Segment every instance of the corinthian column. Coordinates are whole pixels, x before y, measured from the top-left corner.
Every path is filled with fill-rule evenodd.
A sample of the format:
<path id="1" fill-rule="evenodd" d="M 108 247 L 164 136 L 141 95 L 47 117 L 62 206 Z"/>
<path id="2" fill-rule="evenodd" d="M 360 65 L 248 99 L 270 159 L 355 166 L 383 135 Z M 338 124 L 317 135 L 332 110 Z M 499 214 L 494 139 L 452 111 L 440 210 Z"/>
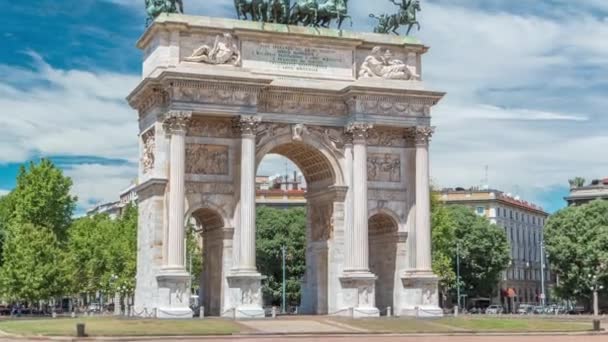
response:
<path id="1" fill-rule="evenodd" d="M 416 173 L 415 177 L 416 181 L 416 208 L 415 212 L 416 222 L 416 270 L 420 272 L 432 272 L 431 245 L 431 229 L 430 206 L 429 156 L 429 142 L 434 131 L 434 127 L 415 127 L 415 134 L 416 164 Z"/>
<path id="2" fill-rule="evenodd" d="M 256 227 L 255 176 L 256 138 L 257 128 L 261 121 L 261 117 L 251 116 L 241 116 L 236 123 L 236 127 L 241 131 L 241 161 L 240 214 L 240 256 L 238 272 L 257 272 L 256 265 L 256 240 Z"/>
<path id="3" fill-rule="evenodd" d="M 352 240 L 353 244 L 352 267 L 352 271 L 361 272 L 369 272 L 369 256 L 368 233 L 368 189 L 367 185 L 368 181 L 367 176 L 367 145 L 366 141 L 368 132 L 373 126 L 367 123 L 350 123 L 347 130 L 353 135 L 353 176 L 352 180 L 353 196 L 352 200 L 353 206 L 353 219 Z"/>
<path id="4" fill-rule="evenodd" d="M 188 123 L 192 115 L 192 112 L 172 111 L 167 114 L 164 120 L 165 130 L 170 136 L 170 161 L 169 194 L 169 219 L 167 239 L 167 255 L 166 266 L 168 269 L 185 270 L 184 255 L 184 245 L 185 231 L 184 218 L 185 196 L 185 139 Z"/>
<path id="5" fill-rule="evenodd" d="M 344 213 L 345 217 L 344 221 L 345 241 L 344 255 L 345 259 L 344 270 L 352 270 L 354 266 L 354 248 L 355 250 L 353 231 L 354 214 L 353 201 L 353 195 L 354 191 L 353 186 L 353 135 L 347 132 L 345 135 L 344 154 L 345 158 L 345 181 L 348 191 L 345 200 L 345 204 Z"/>

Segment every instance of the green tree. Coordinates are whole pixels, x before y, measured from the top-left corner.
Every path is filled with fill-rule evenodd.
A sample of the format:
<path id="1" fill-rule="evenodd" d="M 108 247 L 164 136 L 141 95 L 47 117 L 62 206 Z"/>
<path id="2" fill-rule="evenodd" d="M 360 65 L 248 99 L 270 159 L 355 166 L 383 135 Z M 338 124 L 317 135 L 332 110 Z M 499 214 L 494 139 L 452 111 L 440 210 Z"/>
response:
<path id="1" fill-rule="evenodd" d="M 67 229 L 71 223 L 73 211 L 75 209 L 76 197 L 69 195 L 72 184 L 71 179 L 63 175 L 62 171 L 58 168 L 48 159 L 43 159 L 37 164 L 31 162 L 28 168 L 22 166 L 17 177 L 17 184 L 11 195 L 13 208 L 13 219 L 23 223 L 30 223 L 36 226 L 49 228 L 55 233 L 61 242 L 65 238 Z"/>
<path id="2" fill-rule="evenodd" d="M 463 206 L 449 206 L 448 209 L 455 223 L 455 243 L 459 243 L 461 277 L 465 291 L 470 297 L 474 296 L 491 297 L 502 272 L 508 265 L 510 258 L 510 248 L 505 231 L 500 227 L 490 223 L 487 218 L 475 214 L 471 208 Z M 457 249 L 454 244 L 453 250 Z"/>
<path id="3" fill-rule="evenodd" d="M 7 230 L 10 222 L 11 222 L 14 211 L 14 202 L 12 199 L 12 193 L 10 193 L 0 198 L 0 267 L 2 264 L 2 251 L 4 243 Z"/>
<path id="4" fill-rule="evenodd" d="M 608 287 L 608 201 L 598 200 L 581 206 L 566 208 L 557 212 L 549 218 L 545 227 L 545 239 L 546 250 L 554 273 L 560 277 L 556 290 L 559 297 L 570 299 L 591 299 L 591 282 L 590 275 L 596 275 L 601 283 Z"/>
<path id="5" fill-rule="evenodd" d="M 0 283 L 2 287 L 3 296 L 8 299 L 15 300 L 26 300 L 30 302 L 49 299 L 62 294 L 64 286 L 63 257 L 59 242 L 51 229 L 43 226 L 36 226 L 30 223 L 11 223 L 8 228 L 3 254 L 4 260 L 3 266 L 0 270 Z"/>
<path id="6" fill-rule="evenodd" d="M 586 181 L 585 178 L 579 177 L 574 177 L 576 178 L 572 179 L 569 180 L 570 188 L 577 188 L 582 187 L 584 186 Z"/>
<path id="7" fill-rule="evenodd" d="M 486 297 L 492 296 L 501 273 L 507 266 L 510 258 L 510 249 L 506 235 L 503 229 L 489 222 L 487 218 L 476 215 L 469 207 L 454 205 L 442 205 L 435 198 L 432 202 L 432 219 L 433 269 L 439 277 L 443 295 L 450 293 L 454 294 L 457 285 L 456 272 L 456 246 L 459 244 L 461 285 L 461 292 L 471 297 L 481 296 Z"/>
<path id="8" fill-rule="evenodd" d="M 202 251 L 199 244 L 196 234 L 198 234 L 195 230 L 193 225 L 189 224 L 187 230 L 186 248 L 187 250 L 187 259 L 186 261 L 191 272 L 191 277 L 192 281 L 191 286 L 193 290 L 199 289 L 200 285 L 203 263 L 203 258 Z"/>
<path id="9" fill-rule="evenodd" d="M 296 305 L 300 302 L 301 294 L 300 283 L 305 271 L 306 218 L 306 211 L 302 208 L 297 208 L 286 210 L 276 209 L 262 206 L 257 208 L 256 224 L 257 228 L 257 241 L 256 245 L 258 268 L 262 274 L 268 277 L 264 284 L 263 291 L 265 298 L 271 301 L 273 305 L 279 305 L 281 301 L 282 277 L 282 254 L 281 247 L 286 246 L 287 261 L 286 266 L 286 296 L 287 304 Z"/>
<path id="10" fill-rule="evenodd" d="M 439 277 L 439 288 L 443 298 L 447 298 L 451 290 L 455 288 L 456 284 L 456 272 L 453 266 L 454 262 L 453 257 L 455 251 L 453 250 L 455 237 L 454 233 L 455 227 L 455 223 L 451 216 L 449 211 L 446 206 L 440 203 L 436 195 L 431 197 L 431 215 L 432 237 L 432 265 L 434 273 Z"/>

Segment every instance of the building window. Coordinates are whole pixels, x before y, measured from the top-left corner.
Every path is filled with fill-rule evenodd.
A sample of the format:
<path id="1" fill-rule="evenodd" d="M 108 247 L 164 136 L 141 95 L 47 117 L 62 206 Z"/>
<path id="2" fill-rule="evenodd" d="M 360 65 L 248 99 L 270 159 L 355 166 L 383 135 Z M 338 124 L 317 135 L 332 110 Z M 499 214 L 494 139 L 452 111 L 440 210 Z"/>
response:
<path id="1" fill-rule="evenodd" d="M 476 210 L 477 214 L 480 215 L 484 215 L 485 211 L 485 208 L 483 207 L 477 207 Z"/>
<path id="2" fill-rule="evenodd" d="M 496 208 L 496 216 L 499 217 L 500 215 L 500 208 Z"/>

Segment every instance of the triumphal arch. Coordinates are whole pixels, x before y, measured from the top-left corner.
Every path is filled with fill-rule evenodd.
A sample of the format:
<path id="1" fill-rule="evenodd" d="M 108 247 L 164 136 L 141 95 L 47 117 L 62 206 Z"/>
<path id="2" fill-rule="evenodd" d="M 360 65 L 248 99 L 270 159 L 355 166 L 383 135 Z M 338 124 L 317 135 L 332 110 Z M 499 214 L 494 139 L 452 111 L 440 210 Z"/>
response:
<path id="1" fill-rule="evenodd" d="M 395 315 L 440 316 L 436 276 L 431 272 L 431 250 L 429 172 L 429 143 L 432 133 L 430 110 L 445 94 L 424 89 L 422 78 L 421 57 L 429 49 L 413 38 L 182 15 L 161 15 L 147 30 L 137 45 L 144 53 L 142 81 L 127 99 L 139 113 L 140 141 L 138 259 L 135 312 L 153 313 L 160 318 L 189 317 L 190 277 L 185 264 L 185 224 L 192 220 L 203 230 L 204 252 L 201 298 L 206 314 L 247 318 L 264 316 L 261 285 L 265 278 L 256 268 L 256 193 L 255 178 L 257 165 L 269 153 L 281 154 L 294 162 L 302 171 L 308 184 L 306 270 L 302 283 L 301 313 L 376 317 L 390 307 Z"/>

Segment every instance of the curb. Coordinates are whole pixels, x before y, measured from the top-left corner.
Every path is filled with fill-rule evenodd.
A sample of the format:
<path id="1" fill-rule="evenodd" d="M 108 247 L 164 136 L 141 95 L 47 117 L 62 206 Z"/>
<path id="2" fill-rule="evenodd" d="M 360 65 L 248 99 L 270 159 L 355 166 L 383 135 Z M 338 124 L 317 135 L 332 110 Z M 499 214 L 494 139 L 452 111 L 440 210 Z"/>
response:
<path id="1" fill-rule="evenodd" d="M 266 339 L 283 339 L 287 337 L 297 338 L 312 337 L 362 337 L 366 336 L 373 337 L 431 337 L 470 336 L 481 337 L 485 336 L 492 337 L 527 336 L 587 336 L 608 335 L 608 331 L 604 330 L 599 332 L 590 331 L 574 332 L 561 332 L 557 331 L 539 332 L 519 332 L 515 333 L 495 332 L 474 332 L 468 331 L 444 333 L 412 333 L 368 332 L 301 333 L 243 333 L 228 335 L 189 335 L 143 336 L 103 337 L 104 336 L 80 338 L 65 336 L 24 336 L 9 334 L 4 332 L 2 336 L 17 340 L 61 341 L 116 341 L 120 342 L 133 341 L 160 341 L 171 340 L 192 339 L 207 340 L 211 339 L 218 340 L 236 340 L 245 339 L 253 337 L 262 337 Z"/>

